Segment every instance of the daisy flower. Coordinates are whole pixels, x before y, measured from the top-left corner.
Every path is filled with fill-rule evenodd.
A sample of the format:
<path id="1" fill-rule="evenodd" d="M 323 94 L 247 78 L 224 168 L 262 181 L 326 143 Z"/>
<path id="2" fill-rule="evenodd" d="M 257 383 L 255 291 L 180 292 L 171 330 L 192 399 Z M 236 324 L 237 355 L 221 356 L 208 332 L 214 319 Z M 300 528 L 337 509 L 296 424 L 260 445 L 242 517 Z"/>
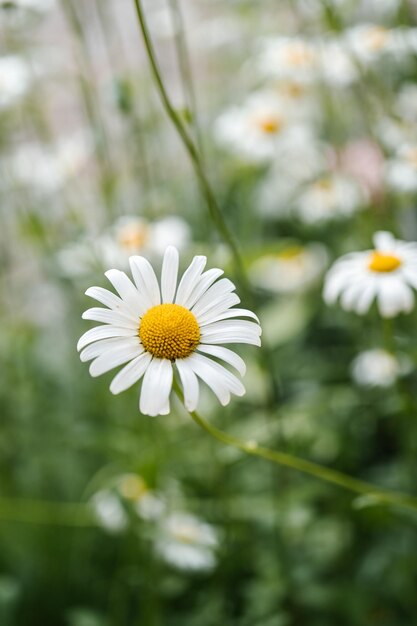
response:
<path id="1" fill-rule="evenodd" d="M 216 121 L 214 131 L 217 141 L 248 161 L 257 163 L 267 161 L 276 157 L 279 151 L 292 144 L 295 137 L 306 126 L 296 119 L 294 105 L 289 101 L 269 91 L 253 93 L 242 105 L 232 107 L 221 114 Z"/>
<path id="2" fill-rule="evenodd" d="M 409 144 L 403 144 L 397 151 L 397 154 L 387 162 L 386 175 L 388 184 L 394 189 L 401 192 L 411 193 L 417 190 L 417 143 Z"/>
<path id="3" fill-rule="evenodd" d="M 299 37 L 294 37 L 278 36 L 264 39 L 259 60 L 259 67 L 262 73 L 275 78 L 296 80 L 303 83 L 310 82 L 316 78 L 319 60 L 317 47 L 313 42 Z"/>
<path id="4" fill-rule="evenodd" d="M 211 570 L 216 564 L 215 552 L 218 545 L 218 539 L 216 531 L 212 526 L 192 515 L 187 513 L 176 512 L 168 516 L 161 525 L 160 536 L 157 541 L 156 546 L 159 555 L 169 564 L 182 570 Z"/>
<path id="5" fill-rule="evenodd" d="M 265 255 L 256 260 L 250 269 L 250 277 L 254 284 L 274 293 L 295 293 L 304 291 L 316 281 L 326 266 L 327 256 L 325 248 L 319 244 L 312 243 L 304 247 L 300 245 L 289 245 L 278 252 Z"/>
<path id="6" fill-rule="evenodd" d="M 300 219 L 306 223 L 312 224 L 312 223 L 340 218 L 349 217 L 361 208 L 365 202 L 365 192 L 353 178 L 340 173 L 329 173 L 312 182 L 300 195 L 295 204 L 295 210 Z"/>
<path id="7" fill-rule="evenodd" d="M 246 390 L 238 378 L 216 360 L 221 360 L 232 366 L 243 376 L 245 372 L 245 364 L 237 354 L 220 344 L 245 343 L 259 346 L 261 331 L 256 315 L 249 310 L 232 307 L 240 302 L 233 283 L 225 278 L 218 280 L 223 273 L 220 269 L 204 270 L 207 258 L 196 255 L 177 286 L 179 255 L 176 248 L 169 246 L 164 253 L 160 286 L 151 264 L 142 256 L 133 256 L 129 258 L 134 284 L 124 272 L 114 269 L 106 271 L 106 276 L 117 291 L 118 295 L 100 287 L 90 287 L 85 293 L 109 308 L 94 307 L 83 314 L 83 318 L 105 323 L 104 325 L 90 329 L 80 339 L 77 347 L 82 361 L 92 361 L 89 372 L 93 376 L 98 376 L 120 365 L 124 365 L 112 381 L 110 391 L 115 394 L 122 392 L 143 378 L 140 397 L 140 412 L 152 416 L 170 413 L 169 399 L 173 383 L 174 365 L 183 388 L 185 406 L 190 412 L 196 409 L 199 397 L 199 379 L 205 382 L 223 405 L 229 404 L 231 394 L 242 396 Z M 241 320 L 252 317 L 255 321 Z"/>
<path id="8" fill-rule="evenodd" d="M 351 368 L 353 380 L 359 385 L 366 387 L 388 387 L 393 385 L 400 376 L 409 372 L 412 368 L 411 363 L 405 355 L 397 356 L 382 349 L 373 349 L 364 351 L 357 355 L 352 364 Z"/>
<path id="9" fill-rule="evenodd" d="M 326 276 L 324 290 L 324 298 L 327 304 L 334 304 L 340 296 L 340 303 L 343 309 L 362 315 L 367 313 L 375 298 L 381 316 L 388 318 L 395 316 L 402 312 L 409 313 L 414 307 L 414 297 L 412 288 L 417 289 L 417 244 L 413 242 L 406 242 L 395 239 L 391 233 L 385 232 L 377 232 L 374 236 L 375 249 L 361 252 L 350 253 L 337 260 Z"/>

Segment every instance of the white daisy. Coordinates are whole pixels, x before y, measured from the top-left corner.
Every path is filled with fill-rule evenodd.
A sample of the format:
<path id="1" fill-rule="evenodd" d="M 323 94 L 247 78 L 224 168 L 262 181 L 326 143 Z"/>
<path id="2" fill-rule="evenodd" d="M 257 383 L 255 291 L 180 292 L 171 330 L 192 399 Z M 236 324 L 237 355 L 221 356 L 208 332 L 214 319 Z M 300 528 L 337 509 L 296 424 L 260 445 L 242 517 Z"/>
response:
<path id="1" fill-rule="evenodd" d="M 353 178 L 340 173 L 328 173 L 315 181 L 305 188 L 295 203 L 295 210 L 299 217 L 306 223 L 314 223 L 320 221 L 326 221 L 338 218 L 349 217 L 362 207 L 365 203 L 365 192 Z"/>
<path id="2" fill-rule="evenodd" d="M 389 160 L 386 167 L 386 175 L 388 184 L 395 190 L 407 193 L 413 192 L 417 190 L 417 143 L 412 144 L 408 143 L 399 148 L 395 157 Z"/>
<path id="3" fill-rule="evenodd" d="M 374 236 L 375 249 L 347 254 L 336 261 L 326 276 L 324 290 L 324 298 L 327 304 L 335 303 L 340 296 L 340 303 L 343 309 L 362 315 L 367 313 L 374 299 L 376 299 L 379 312 L 384 317 L 393 317 L 402 312 L 409 313 L 414 307 L 414 297 L 412 288 L 417 289 L 417 243 L 396 240 L 390 232 L 377 232 Z"/>
<path id="4" fill-rule="evenodd" d="M 270 160 L 278 155 L 278 151 L 293 143 L 295 134 L 299 133 L 299 129 L 304 127 L 297 119 L 296 112 L 291 102 L 280 97 L 275 93 L 267 91 L 252 94 L 242 105 L 235 106 L 227 110 L 217 119 L 214 130 L 218 142 L 233 150 L 238 155 L 249 161 L 258 162 Z"/>
<path id="5" fill-rule="evenodd" d="M 318 51 L 315 43 L 299 37 L 293 37 L 279 36 L 277 37 L 271 37 L 264 40 L 259 60 L 259 68 L 265 75 L 281 79 L 285 79 L 296 80 L 297 82 L 308 83 L 316 78 L 319 60 Z"/>
<path id="6" fill-rule="evenodd" d="M 303 291 L 313 284 L 319 277 L 325 268 L 327 260 L 326 249 L 320 244 L 312 243 L 306 246 L 296 245 L 289 245 L 274 254 L 268 254 L 261 257 L 254 262 L 250 270 L 250 276 L 255 284 L 269 291 L 276 293 L 291 293 Z"/>
<path id="7" fill-rule="evenodd" d="M 383 56 L 389 54 L 399 54 L 407 51 L 407 44 L 405 34 L 401 29 L 388 28 L 379 24 L 363 23 L 353 26 L 353 27 L 345 32 L 344 37 L 347 44 L 356 58 L 362 63 L 366 65 L 370 64 L 378 60 Z"/>
<path id="8" fill-rule="evenodd" d="M 372 349 L 361 352 L 354 360 L 351 367 L 353 379 L 358 385 L 372 387 L 378 386 L 381 387 L 387 387 L 392 386 L 401 375 L 410 371 L 411 364 L 405 355 L 400 355 L 400 358 L 385 350 L 381 349 Z"/>
<path id="9" fill-rule="evenodd" d="M 156 544 L 157 551 L 164 560 L 175 567 L 186 570 L 211 570 L 216 564 L 215 551 L 218 545 L 218 539 L 217 534 L 212 526 L 187 513 L 176 512 L 167 517 L 161 525 L 159 537 Z"/>
<path id="10" fill-rule="evenodd" d="M 122 532 L 127 528 L 128 522 L 128 517 L 119 499 L 115 493 L 110 490 L 102 490 L 93 495 L 91 500 L 91 504 L 98 523 L 106 530 L 111 533 L 117 533 Z"/>
<path id="11" fill-rule="evenodd" d="M 28 65 L 23 59 L 16 55 L 0 56 L 0 109 L 6 108 L 14 104 L 23 96 L 30 86 L 31 78 L 30 69 Z"/>
<path id="12" fill-rule="evenodd" d="M 245 372 L 245 364 L 238 355 L 221 344 L 246 343 L 259 346 L 261 331 L 256 315 L 249 310 L 232 307 L 240 302 L 233 283 L 225 278 L 217 280 L 224 272 L 219 269 L 204 270 L 207 259 L 203 256 L 196 256 L 177 285 L 179 258 L 178 250 L 170 245 L 164 254 L 160 287 L 151 264 L 142 256 L 133 256 L 129 259 L 134 284 L 124 272 L 114 269 L 107 271 L 106 275 L 117 291 L 118 295 L 100 287 L 90 287 L 85 293 L 109 308 L 92 308 L 83 313 L 83 318 L 103 322 L 102 326 L 92 328 L 81 337 L 77 345 L 82 362 L 91 360 L 90 375 L 98 376 L 116 367 L 127 363 L 115 377 L 110 386 L 111 393 L 117 394 L 129 388 L 143 377 L 140 399 L 140 411 L 147 415 L 169 414 L 170 408 L 169 399 L 173 382 L 174 364 L 183 388 L 185 406 L 190 412 L 196 409 L 199 397 L 198 377 L 210 387 L 223 406 L 229 403 L 231 394 L 242 396 L 246 391 L 240 380 L 215 359 L 219 359 L 231 365 L 243 376 Z M 250 317 L 256 321 L 241 320 Z"/>

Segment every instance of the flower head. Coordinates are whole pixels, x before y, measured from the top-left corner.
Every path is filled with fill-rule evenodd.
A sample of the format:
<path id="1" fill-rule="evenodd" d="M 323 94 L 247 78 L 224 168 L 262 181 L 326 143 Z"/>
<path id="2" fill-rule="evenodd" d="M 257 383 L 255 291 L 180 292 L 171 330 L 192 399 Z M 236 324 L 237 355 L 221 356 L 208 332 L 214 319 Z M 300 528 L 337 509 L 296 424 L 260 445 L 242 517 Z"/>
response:
<path id="1" fill-rule="evenodd" d="M 225 278 L 218 280 L 223 272 L 219 268 L 203 272 L 207 259 L 203 256 L 196 256 L 177 285 L 179 258 L 177 249 L 171 246 L 166 249 L 163 261 L 160 286 L 151 264 L 142 256 L 133 256 L 129 258 L 134 284 L 124 272 L 113 269 L 105 273 L 119 295 L 99 287 L 88 288 L 86 294 L 104 304 L 107 308 L 94 307 L 83 314 L 83 318 L 103 322 L 102 326 L 92 328 L 81 337 L 77 347 L 82 361 L 91 361 L 90 370 L 91 376 L 98 376 L 120 365 L 124 365 L 110 385 L 110 390 L 116 394 L 127 389 L 143 377 L 140 399 L 140 412 L 151 416 L 170 413 L 169 399 L 173 383 L 174 365 L 183 388 L 185 407 L 191 411 L 196 409 L 199 397 L 199 379 L 205 382 L 217 396 L 222 405 L 229 404 L 231 393 L 240 396 L 246 392 L 241 381 L 217 360 L 224 361 L 236 369 L 243 376 L 245 372 L 245 364 L 237 354 L 220 344 L 241 343 L 260 345 L 261 329 L 255 314 L 245 309 L 232 308 L 241 301 L 234 292 L 234 284 Z M 239 319 L 249 317 L 256 321 Z"/>
<path id="2" fill-rule="evenodd" d="M 396 240 L 389 232 L 377 232 L 374 237 L 375 249 L 361 252 L 350 253 L 337 260 L 328 273 L 325 281 L 324 292 L 324 299 L 329 304 L 336 302 L 339 297 L 342 308 L 363 315 L 368 311 L 374 299 L 376 299 L 380 314 L 384 317 L 393 317 L 402 312 L 409 313 L 414 305 L 414 297 L 412 288 L 417 289 L 417 244 Z"/>
<path id="3" fill-rule="evenodd" d="M 161 526 L 157 547 L 158 552 L 165 561 L 177 568 L 187 570 L 211 570 L 216 564 L 215 551 L 218 545 L 218 539 L 216 531 L 212 526 L 190 514 L 177 512 L 169 515 Z"/>
<path id="4" fill-rule="evenodd" d="M 372 387 L 388 387 L 394 384 L 399 377 L 410 370 L 411 364 L 404 355 L 400 355 L 400 358 L 393 354 L 382 349 L 372 349 L 364 351 L 357 355 L 353 362 L 351 367 L 353 379 L 358 385 Z"/>

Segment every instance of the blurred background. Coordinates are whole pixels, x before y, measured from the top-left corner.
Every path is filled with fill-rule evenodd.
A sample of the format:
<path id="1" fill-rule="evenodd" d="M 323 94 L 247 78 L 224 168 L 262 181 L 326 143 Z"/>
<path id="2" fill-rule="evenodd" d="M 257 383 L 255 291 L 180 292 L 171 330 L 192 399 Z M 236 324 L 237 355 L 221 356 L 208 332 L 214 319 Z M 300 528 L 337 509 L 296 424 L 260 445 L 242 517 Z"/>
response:
<path id="1" fill-rule="evenodd" d="M 417 623 L 417 517 L 413 513 L 374 502 L 222 446 L 196 427 L 178 403 L 167 417 L 151 418 L 138 414 L 138 388 L 113 398 L 108 390 L 111 374 L 93 380 L 76 353 L 76 340 L 89 327 L 80 314 L 91 304 L 83 292 L 91 285 L 106 286 L 105 269 L 126 269 L 129 254 L 145 254 L 157 268 L 166 245 L 177 245 L 185 268 L 194 254 L 207 254 L 209 267 L 225 267 L 226 275 L 236 279 L 232 257 L 211 220 L 188 155 L 162 108 L 146 56 L 133 0 L 0 0 L 0 264 L 0 626 L 307 626 L 410 625 Z M 371 248 L 374 231 L 387 229 L 402 239 L 417 240 L 417 4 L 412 0 L 146 0 L 143 9 L 168 94 L 177 113 L 198 147 L 200 160 L 242 254 L 255 299 L 253 305 L 261 320 L 269 362 L 268 368 L 254 347 L 238 350 L 247 361 L 246 395 L 222 409 L 208 391 L 202 396 L 202 415 L 238 437 L 305 457 L 391 489 L 414 492 L 417 478 L 416 311 L 383 323 L 374 308 L 364 318 L 324 304 L 321 293 L 325 271 L 340 254 Z"/>

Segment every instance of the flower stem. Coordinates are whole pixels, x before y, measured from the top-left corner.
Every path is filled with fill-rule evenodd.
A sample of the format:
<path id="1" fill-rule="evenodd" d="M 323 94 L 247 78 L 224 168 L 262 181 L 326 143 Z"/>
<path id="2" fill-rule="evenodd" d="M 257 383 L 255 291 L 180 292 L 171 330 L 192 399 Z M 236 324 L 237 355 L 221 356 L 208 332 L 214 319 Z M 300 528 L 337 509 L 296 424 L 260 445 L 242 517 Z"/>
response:
<path id="1" fill-rule="evenodd" d="M 374 504 L 389 505 L 395 505 L 417 511 L 417 497 L 404 493 L 388 491 L 381 488 L 338 471 L 292 455 L 262 447 L 253 442 L 244 442 L 225 432 L 218 429 L 207 422 L 196 412 L 190 412 L 192 419 L 204 430 L 219 441 L 242 451 L 250 455 L 259 457 L 279 465 L 288 467 L 310 475 L 348 490 L 369 497 Z"/>
<path id="2" fill-rule="evenodd" d="M 205 172 L 199 152 L 185 125 L 176 111 L 169 97 L 162 78 L 140 0 L 134 0 L 138 19 L 153 77 L 166 113 L 172 122 L 188 153 L 207 204 L 210 215 L 219 233 L 229 248 L 233 258 L 241 286 L 246 292 L 250 292 L 242 258 L 236 242 L 229 229 Z"/>

